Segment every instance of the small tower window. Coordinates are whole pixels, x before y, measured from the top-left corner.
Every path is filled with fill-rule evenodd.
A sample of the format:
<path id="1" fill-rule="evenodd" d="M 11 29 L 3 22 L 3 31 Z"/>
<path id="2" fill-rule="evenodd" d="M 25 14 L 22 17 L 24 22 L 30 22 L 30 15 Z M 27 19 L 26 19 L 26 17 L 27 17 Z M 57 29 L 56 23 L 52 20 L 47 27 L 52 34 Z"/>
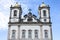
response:
<path id="1" fill-rule="evenodd" d="M 38 38 L 38 30 L 35 30 L 35 38 Z"/>
<path id="2" fill-rule="evenodd" d="M 46 10 L 43 10 L 43 16 L 46 16 Z"/>
<path id="3" fill-rule="evenodd" d="M 26 30 L 22 30 L 22 38 L 26 38 L 25 37 Z"/>
<path id="4" fill-rule="evenodd" d="M 16 30 L 12 30 L 12 38 L 14 39 L 15 38 Z"/>
<path id="5" fill-rule="evenodd" d="M 45 38 L 48 38 L 48 30 L 44 30 L 45 34 Z"/>
<path id="6" fill-rule="evenodd" d="M 28 30 L 28 38 L 32 38 L 32 30 Z"/>
<path id="7" fill-rule="evenodd" d="M 46 22 L 46 19 L 44 19 L 44 22 Z"/>
<path id="8" fill-rule="evenodd" d="M 14 10 L 14 16 L 17 16 L 17 10 Z"/>

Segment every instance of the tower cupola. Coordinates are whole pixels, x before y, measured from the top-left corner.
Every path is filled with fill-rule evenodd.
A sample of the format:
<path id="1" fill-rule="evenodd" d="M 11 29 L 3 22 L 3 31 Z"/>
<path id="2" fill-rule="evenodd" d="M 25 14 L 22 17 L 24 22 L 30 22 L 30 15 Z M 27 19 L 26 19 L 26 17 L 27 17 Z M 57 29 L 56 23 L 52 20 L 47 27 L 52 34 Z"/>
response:
<path id="1" fill-rule="evenodd" d="M 41 7 L 48 7 L 48 5 L 46 5 L 43 1 L 41 5 L 39 6 Z"/>
<path id="2" fill-rule="evenodd" d="M 50 9 L 49 5 L 48 5 L 43 2 L 42 2 L 41 6 L 40 4 L 38 9 L 39 13 L 39 18 L 41 22 L 50 22 Z"/>
<path id="3" fill-rule="evenodd" d="M 15 7 L 19 7 L 22 6 L 18 4 L 18 3 L 17 1 L 15 5 L 13 6 Z"/>
<path id="4" fill-rule="evenodd" d="M 21 5 L 17 4 L 19 3 L 17 1 L 15 5 L 11 5 L 10 10 L 10 22 L 19 22 L 21 19 L 22 12 L 22 8 Z"/>

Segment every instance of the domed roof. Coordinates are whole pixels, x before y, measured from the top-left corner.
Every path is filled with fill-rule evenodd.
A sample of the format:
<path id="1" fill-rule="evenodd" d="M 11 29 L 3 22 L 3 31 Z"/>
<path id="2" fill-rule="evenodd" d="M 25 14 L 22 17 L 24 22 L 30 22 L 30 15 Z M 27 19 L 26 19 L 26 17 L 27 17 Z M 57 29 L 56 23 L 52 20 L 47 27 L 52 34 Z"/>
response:
<path id="1" fill-rule="evenodd" d="M 15 5 L 13 6 L 15 7 L 20 7 L 20 6 L 17 1 Z"/>
<path id="2" fill-rule="evenodd" d="M 39 6 L 42 7 L 47 7 L 46 3 L 45 5 L 44 2 L 41 2 L 43 3 Z"/>

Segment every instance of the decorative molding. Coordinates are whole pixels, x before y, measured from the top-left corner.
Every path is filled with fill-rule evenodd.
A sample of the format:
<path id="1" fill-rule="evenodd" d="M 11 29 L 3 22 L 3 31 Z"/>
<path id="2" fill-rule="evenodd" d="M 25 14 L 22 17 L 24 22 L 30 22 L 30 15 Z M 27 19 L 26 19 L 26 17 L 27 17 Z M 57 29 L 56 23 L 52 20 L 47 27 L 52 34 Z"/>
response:
<path id="1" fill-rule="evenodd" d="M 20 10 L 22 10 L 22 8 L 20 7 L 10 7 L 11 10 L 16 8 Z"/>
<path id="2" fill-rule="evenodd" d="M 39 7 L 39 11 L 40 10 L 44 8 L 47 8 L 49 11 L 50 7 Z"/>
<path id="3" fill-rule="evenodd" d="M 10 22 L 7 24 L 53 24 L 50 22 Z"/>

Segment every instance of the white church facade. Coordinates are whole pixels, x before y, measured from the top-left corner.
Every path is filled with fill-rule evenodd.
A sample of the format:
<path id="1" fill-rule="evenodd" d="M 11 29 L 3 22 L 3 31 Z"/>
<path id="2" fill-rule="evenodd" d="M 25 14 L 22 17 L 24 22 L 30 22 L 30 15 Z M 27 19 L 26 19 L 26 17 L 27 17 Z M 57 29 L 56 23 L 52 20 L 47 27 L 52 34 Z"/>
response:
<path id="1" fill-rule="evenodd" d="M 12 5 L 11 4 L 10 11 L 10 15 L 8 25 L 8 40 L 52 40 L 52 28 L 51 23 L 52 25 L 50 15 L 50 7 L 47 5 L 43 3 L 38 7 L 38 12 L 39 16 L 38 14 L 39 18 L 36 18 L 38 17 L 30 12 L 32 11 L 27 12 L 29 13 L 23 16 L 24 18 L 21 17 L 22 13 L 22 9 L 21 4 L 20 6 L 17 2 L 14 6 Z"/>

